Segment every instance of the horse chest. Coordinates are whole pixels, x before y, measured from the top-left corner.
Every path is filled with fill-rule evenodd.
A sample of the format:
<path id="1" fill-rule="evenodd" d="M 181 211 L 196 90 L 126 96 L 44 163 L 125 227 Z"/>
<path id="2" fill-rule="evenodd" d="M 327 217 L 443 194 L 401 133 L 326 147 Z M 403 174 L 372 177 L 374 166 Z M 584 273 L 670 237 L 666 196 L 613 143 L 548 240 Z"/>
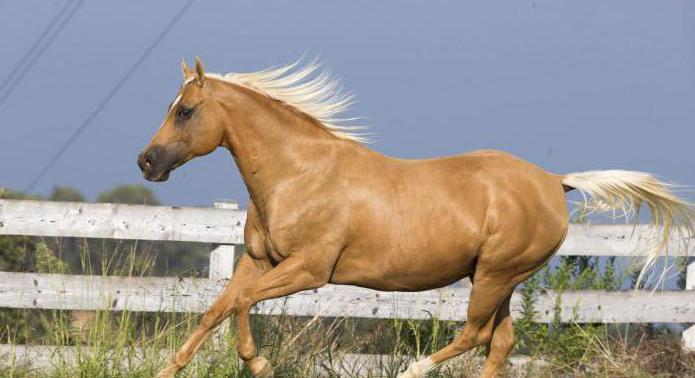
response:
<path id="1" fill-rule="evenodd" d="M 293 253 L 304 252 L 315 249 L 317 243 L 313 239 L 312 235 L 316 234 L 320 235 L 323 233 L 317 233 L 313 232 L 311 227 L 299 222 L 295 224 L 286 224 L 280 227 L 272 223 L 263 223 L 252 231 L 257 235 L 253 238 L 258 240 L 257 245 L 250 254 L 255 258 L 260 259 L 266 259 L 274 266 L 280 263 Z"/>

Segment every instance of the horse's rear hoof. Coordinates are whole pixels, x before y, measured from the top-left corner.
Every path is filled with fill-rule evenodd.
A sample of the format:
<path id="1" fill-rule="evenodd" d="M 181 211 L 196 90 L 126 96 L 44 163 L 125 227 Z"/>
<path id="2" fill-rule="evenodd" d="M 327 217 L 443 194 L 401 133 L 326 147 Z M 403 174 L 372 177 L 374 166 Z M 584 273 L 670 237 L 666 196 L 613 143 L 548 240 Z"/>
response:
<path id="1" fill-rule="evenodd" d="M 429 371 L 433 368 L 434 364 L 430 357 L 425 359 L 415 362 L 410 365 L 407 370 L 400 374 L 399 374 L 397 378 L 419 378 L 424 377 L 427 373 Z"/>
<path id="2" fill-rule="evenodd" d="M 246 362 L 247 366 L 251 371 L 254 377 L 259 378 L 269 378 L 273 377 L 273 374 L 271 365 L 267 359 L 263 357 L 256 357 Z"/>

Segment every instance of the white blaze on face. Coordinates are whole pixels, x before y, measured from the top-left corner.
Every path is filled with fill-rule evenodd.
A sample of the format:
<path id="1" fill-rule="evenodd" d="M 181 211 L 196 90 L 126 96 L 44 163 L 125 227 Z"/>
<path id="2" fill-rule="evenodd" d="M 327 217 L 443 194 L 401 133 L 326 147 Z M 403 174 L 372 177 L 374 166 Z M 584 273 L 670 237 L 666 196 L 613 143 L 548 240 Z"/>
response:
<path id="1" fill-rule="evenodd" d="M 182 99 L 183 91 L 186 85 L 194 81 L 196 77 L 191 77 L 184 81 L 179 92 L 177 96 L 172 103 L 169 110 L 171 112 L 178 104 L 181 100 Z M 161 128 L 163 127 L 165 122 L 163 122 L 160 127 Z M 166 122 L 166 117 L 165 120 Z"/>
<path id="2" fill-rule="evenodd" d="M 173 102 L 170 109 L 173 110 L 181 100 L 182 98 L 182 92 L 180 92 Z"/>
<path id="3" fill-rule="evenodd" d="M 195 80 L 195 77 L 191 77 L 191 78 L 186 79 L 182 85 L 178 95 L 172 104 L 171 109 L 175 108 L 176 105 L 181 101 L 182 97 L 183 91 L 186 86 L 187 85 Z"/>

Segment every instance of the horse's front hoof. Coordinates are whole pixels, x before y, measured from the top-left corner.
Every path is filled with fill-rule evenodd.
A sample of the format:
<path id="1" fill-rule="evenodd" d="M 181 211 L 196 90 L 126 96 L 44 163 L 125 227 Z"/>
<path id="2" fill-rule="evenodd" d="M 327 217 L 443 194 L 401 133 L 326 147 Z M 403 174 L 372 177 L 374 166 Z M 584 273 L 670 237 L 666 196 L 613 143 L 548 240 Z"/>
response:
<path id="1" fill-rule="evenodd" d="M 267 359 L 263 357 L 256 357 L 246 362 L 248 367 L 251 371 L 254 377 L 259 378 L 269 378 L 273 377 L 273 374 L 271 365 Z"/>

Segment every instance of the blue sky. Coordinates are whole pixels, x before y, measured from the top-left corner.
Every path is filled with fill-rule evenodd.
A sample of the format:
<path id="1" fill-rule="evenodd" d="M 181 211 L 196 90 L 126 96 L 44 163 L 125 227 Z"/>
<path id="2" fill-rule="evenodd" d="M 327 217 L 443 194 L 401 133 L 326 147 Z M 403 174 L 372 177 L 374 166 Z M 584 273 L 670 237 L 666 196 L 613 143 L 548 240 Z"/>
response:
<path id="1" fill-rule="evenodd" d="M 327 66 L 360 101 L 349 114 L 364 117 L 378 137 L 372 148 L 390 155 L 415 158 L 454 154 L 481 148 L 504 149 L 556 173 L 614 168 L 648 171 L 681 184 L 695 185 L 692 145 L 695 141 L 695 1 L 600 0 L 572 1 L 360 1 L 317 1 L 267 2 L 197 1 L 98 117 L 36 187 L 35 193 L 48 194 L 55 185 L 73 185 L 92 199 L 100 192 L 122 182 L 148 185 L 166 204 L 209 205 L 216 199 L 229 198 L 245 203 L 247 193 L 231 157 L 223 150 L 188 163 L 163 184 L 145 183 L 135 163 L 136 156 L 158 127 L 181 82 L 179 61 L 200 54 L 209 71 L 237 71 L 254 70 L 291 61 L 303 54 L 322 57 Z M 185 2 L 181 0 L 135 2 L 86 2 L 0 109 L 2 133 L 0 141 L 0 186 L 22 189 L 117 82 Z M 5 77 L 67 0 L 0 1 L 0 82 Z"/>

